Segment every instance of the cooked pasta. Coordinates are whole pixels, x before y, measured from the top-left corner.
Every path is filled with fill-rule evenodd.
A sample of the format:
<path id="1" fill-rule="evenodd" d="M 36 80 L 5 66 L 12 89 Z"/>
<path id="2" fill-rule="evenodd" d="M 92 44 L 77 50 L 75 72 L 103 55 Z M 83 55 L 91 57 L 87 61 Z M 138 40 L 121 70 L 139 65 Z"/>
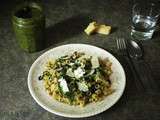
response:
<path id="1" fill-rule="evenodd" d="M 39 76 L 39 80 L 43 80 L 44 82 L 44 86 L 49 95 L 50 95 L 55 99 L 61 102 L 72 105 L 77 105 L 84 106 L 89 103 L 98 101 L 103 100 L 104 97 L 112 93 L 113 92 L 112 87 L 111 88 L 112 83 L 109 78 L 112 73 L 111 67 L 111 63 L 109 60 L 105 60 L 105 61 L 93 56 L 89 56 L 83 53 L 75 52 L 73 54 L 69 55 L 63 56 L 55 60 L 49 60 L 46 65 L 46 68 L 41 76 Z"/>

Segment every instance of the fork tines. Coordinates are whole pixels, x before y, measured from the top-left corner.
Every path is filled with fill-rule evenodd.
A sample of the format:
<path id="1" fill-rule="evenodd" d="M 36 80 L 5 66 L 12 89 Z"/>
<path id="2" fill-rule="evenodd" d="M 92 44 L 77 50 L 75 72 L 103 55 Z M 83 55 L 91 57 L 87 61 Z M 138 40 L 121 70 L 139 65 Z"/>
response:
<path id="1" fill-rule="evenodd" d="M 126 43 L 124 39 L 123 38 L 119 38 L 115 41 L 117 41 L 117 46 L 119 50 L 126 49 Z"/>

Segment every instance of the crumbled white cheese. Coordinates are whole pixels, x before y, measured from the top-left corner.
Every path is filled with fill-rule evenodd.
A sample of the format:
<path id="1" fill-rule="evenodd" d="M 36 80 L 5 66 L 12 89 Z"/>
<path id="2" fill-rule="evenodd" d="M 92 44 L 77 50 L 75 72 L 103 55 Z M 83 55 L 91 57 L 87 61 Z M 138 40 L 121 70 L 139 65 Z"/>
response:
<path id="1" fill-rule="evenodd" d="M 82 82 L 77 82 L 78 88 L 79 90 L 85 92 L 89 90 L 88 87 L 84 81 Z"/>
<path id="2" fill-rule="evenodd" d="M 70 66 L 73 66 L 75 64 L 73 63 L 69 63 Z"/>
<path id="3" fill-rule="evenodd" d="M 95 71 L 95 69 L 92 69 L 89 74 L 90 75 L 92 75 Z"/>
<path id="4" fill-rule="evenodd" d="M 77 79 L 83 76 L 85 73 L 79 66 L 75 71 L 74 69 L 74 74 Z"/>
<path id="5" fill-rule="evenodd" d="M 64 93 L 69 92 L 69 89 L 66 81 L 63 77 L 58 80 L 58 81 L 60 84 L 61 89 L 62 87 L 62 90 Z"/>
<path id="6" fill-rule="evenodd" d="M 92 68 L 96 68 L 99 67 L 99 61 L 97 57 L 93 56 L 91 60 Z"/>
<path id="7" fill-rule="evenodd" d="M 66 73 L 66 75 L 70 76 L 71 77 L 75 77 L 73 71 L 72 73 L 72 69 L 70 68 L 69 68 Z"/>

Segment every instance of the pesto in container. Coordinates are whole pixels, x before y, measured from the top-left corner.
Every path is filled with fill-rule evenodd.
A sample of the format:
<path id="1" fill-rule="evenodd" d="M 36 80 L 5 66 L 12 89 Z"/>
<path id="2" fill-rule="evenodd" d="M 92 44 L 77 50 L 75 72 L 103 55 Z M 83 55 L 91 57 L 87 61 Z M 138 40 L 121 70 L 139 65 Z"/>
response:
<path id="1" fill-rule="evenodd" d="M 42 46 L 44 37 L 45 23 L 45 17 L 42 8 L 39 4 L 35 3 L 29 3 L 27 4 L 26 4 L 16 8 L 16 9 L 13 13 L 12 17 L 12 21 L 14 30 L 18 43 L 22 49 L 23 49 L 28 52 L 34 52 L 40 50 Z"/>

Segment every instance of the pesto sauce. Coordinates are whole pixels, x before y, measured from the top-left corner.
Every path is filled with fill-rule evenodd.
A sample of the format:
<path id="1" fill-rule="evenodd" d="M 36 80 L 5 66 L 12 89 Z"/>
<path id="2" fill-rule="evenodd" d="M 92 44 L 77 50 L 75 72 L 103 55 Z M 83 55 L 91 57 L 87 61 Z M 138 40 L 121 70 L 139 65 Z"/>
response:
<path id="1" fill-rule="evenodd" d="M 30 5 L 26 6 L 24 6 L 20 8 L 14 12 L 12 20 L 13 24 L 13 26 L 17 40 L 21 48 L 25 50 L 26 51 L 30 52 L 34 52 L 41 49 L 44 36 L 45 22 L 45 18 L 41 8 L 38 5 L 38 7 Z"/>

